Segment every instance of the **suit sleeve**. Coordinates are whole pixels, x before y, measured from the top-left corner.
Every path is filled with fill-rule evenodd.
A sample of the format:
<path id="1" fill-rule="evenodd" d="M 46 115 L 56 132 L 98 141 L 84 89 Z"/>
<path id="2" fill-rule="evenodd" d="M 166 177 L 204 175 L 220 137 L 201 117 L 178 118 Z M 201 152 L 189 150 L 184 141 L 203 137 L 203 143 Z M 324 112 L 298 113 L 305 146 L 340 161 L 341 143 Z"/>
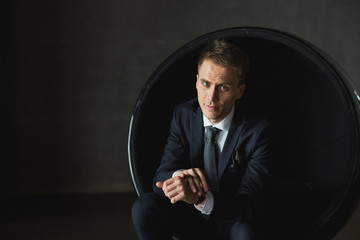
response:
<path id="1" fill-rule="evenodd" d="M 172 177 L 172 174 L 179 169 L 183 169 L 190 168 L 188 158 L 189 160 L 189 153 L 188 149 L 185 144 L 185 137 L 183 137 L 182 131 L 180 125 L 179 112 L 177 108 L 175 108 L 172 120 L 171 121 L 169 135 L 163 153 L 160 164 L 155 175 L 153 183 L 153 188 L 154 192 L 160 195 L 164 196 L 162 189 L 156 187 L 156 182 L 160 181 L 164 181 Z"/>
<path id="2" fill-rule="evenodd" d="M 275 140 L 272 128 L 266 123 L 261 124 L 261 127 L 255 127 L 259 130 L 251 130 L 249 136 L 245 140 L 246 143 L 242 144 L 242 147 L 236 151 L 246 151 L 246 163 L 243 169 L 232 169 L 231 162 L 227 170 L 231 180 L 226 183 L 236 186 L 235 189 L 223 192 L 221 194 L 214 192 L 214 209 L 210 216 L 211 217 L 220 217 L 226 219 L 234 219 L 251 220 L 252 216 L 256 211 L 259 206 L 262 197 L 267 183 L 269 179 L 269 166 L 274 154 L 274 142 Z M 234 171 L 239 171 L 242 178 L 234 177 Z"/>

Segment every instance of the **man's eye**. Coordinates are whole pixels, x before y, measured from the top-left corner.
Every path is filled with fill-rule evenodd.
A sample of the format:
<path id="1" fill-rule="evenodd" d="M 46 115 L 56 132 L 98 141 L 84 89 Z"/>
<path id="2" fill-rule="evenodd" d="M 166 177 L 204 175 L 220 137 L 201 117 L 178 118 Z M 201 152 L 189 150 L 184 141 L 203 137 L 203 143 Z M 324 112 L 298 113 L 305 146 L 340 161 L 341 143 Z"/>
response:
<path id="1" fill-rule="evenodd" d="M 225 91 L 229 90 L 229 87 L 227 86 L 221 86 L 221 88 L 220 86 L 221 90 Z"/>
<path id="2" fill-rule="evenodd" d="M 204 81 L 203 84 L 204 86 L 208 87 L 210 85 L 209 82 Z"/>

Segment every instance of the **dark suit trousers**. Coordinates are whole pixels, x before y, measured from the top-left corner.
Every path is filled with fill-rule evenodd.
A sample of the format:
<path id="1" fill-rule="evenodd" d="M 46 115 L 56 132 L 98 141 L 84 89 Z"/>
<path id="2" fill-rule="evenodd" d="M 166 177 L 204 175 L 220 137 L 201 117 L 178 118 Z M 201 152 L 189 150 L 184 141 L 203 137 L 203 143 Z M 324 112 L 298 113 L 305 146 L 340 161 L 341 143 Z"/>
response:
<path id="1" fill-rule="evenodd" d="M 169 240 L 174 236 L 179 239 L 195 239 L 200 240 L 221 239 L 254 240 L 255 238 L 250 224 L 246 222 L 225 220 L 212 220 L 214 219 L 205 220 L 201 213 L 192 205 L 182 202 L 171 204 L 170 200 L 153 193 L 147 193 L 137 198 L 132 209 L 132 217 L 134 225 L 140 240 Z"/>

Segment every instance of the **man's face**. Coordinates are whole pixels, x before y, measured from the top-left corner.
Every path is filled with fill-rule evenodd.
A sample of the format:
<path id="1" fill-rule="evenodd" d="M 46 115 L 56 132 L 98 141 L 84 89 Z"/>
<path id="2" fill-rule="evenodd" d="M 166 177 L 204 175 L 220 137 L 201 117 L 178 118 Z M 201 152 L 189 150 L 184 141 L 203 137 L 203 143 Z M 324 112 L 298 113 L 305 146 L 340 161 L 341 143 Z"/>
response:
<path id="1" fill-rule="evenodd" d="M 210 59 L 205 59 L 199 69 L 199 72 L 197 76 L 196 86 L 198 98 L 198 101 L 204 115 L 214 124 L 221 122 L 230 112 L 236 101 L 238 99 L 243 95 L 246 85 L 244 84 L 239 85 L 239 80 L 235 72 L 229 68 L 222 67 L 216 64 Z"/>

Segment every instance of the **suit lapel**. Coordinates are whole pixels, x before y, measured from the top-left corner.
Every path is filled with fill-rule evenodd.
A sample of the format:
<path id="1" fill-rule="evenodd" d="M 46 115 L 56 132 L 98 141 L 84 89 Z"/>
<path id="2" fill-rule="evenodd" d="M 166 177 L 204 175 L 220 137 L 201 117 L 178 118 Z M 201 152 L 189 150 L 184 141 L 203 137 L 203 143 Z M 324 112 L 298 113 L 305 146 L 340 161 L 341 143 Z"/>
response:
<path id="1" fill-rule="evenodd" d="M 234 151 L 240 135 L 241 130 L 243 129 L 244 125 L 242 122 L 242 115 L 239 110 L 239 108 L 237 108 L 236 112 L 233 119 L 224 145 L 223 150 L 220 156 L 218 166 L 218 176 L 220 180 L 227 166 L 230 159 L 231 159 L 231 155 Z"/>
<path id="2" fill-rule="evenodd" d="M 203 114 L 199 106 L 191 112 L 190 133 L 190 158 L 192 167 L 198 167 L 203 168 L 203 157 L 204 139 L 203 118 Z M 218 175 L 220 180 L 226 168 L 237 143 L 240 135 L 240 133 L 243 128 L 245 123 L 242 122 L 242 111 L 239 111 L 239 106 L 235 106 L 235 112 L 224 147 L 219 159 L 218 168 Z"/>
<path id="3" fill-rule="evenodd" d="M 190 158 L 192 166 L 193 167 L 198 167 L 202 168 L 203 166 L 203 158 L 204 138 L 203 121 L 203 117 L 202 112 L 200 107 L 199 107 L 194 111 L 192 112 L 190 130 L 190 140 L 191 138 L 190 144 L 191 142 L 190 149 Z"/>

